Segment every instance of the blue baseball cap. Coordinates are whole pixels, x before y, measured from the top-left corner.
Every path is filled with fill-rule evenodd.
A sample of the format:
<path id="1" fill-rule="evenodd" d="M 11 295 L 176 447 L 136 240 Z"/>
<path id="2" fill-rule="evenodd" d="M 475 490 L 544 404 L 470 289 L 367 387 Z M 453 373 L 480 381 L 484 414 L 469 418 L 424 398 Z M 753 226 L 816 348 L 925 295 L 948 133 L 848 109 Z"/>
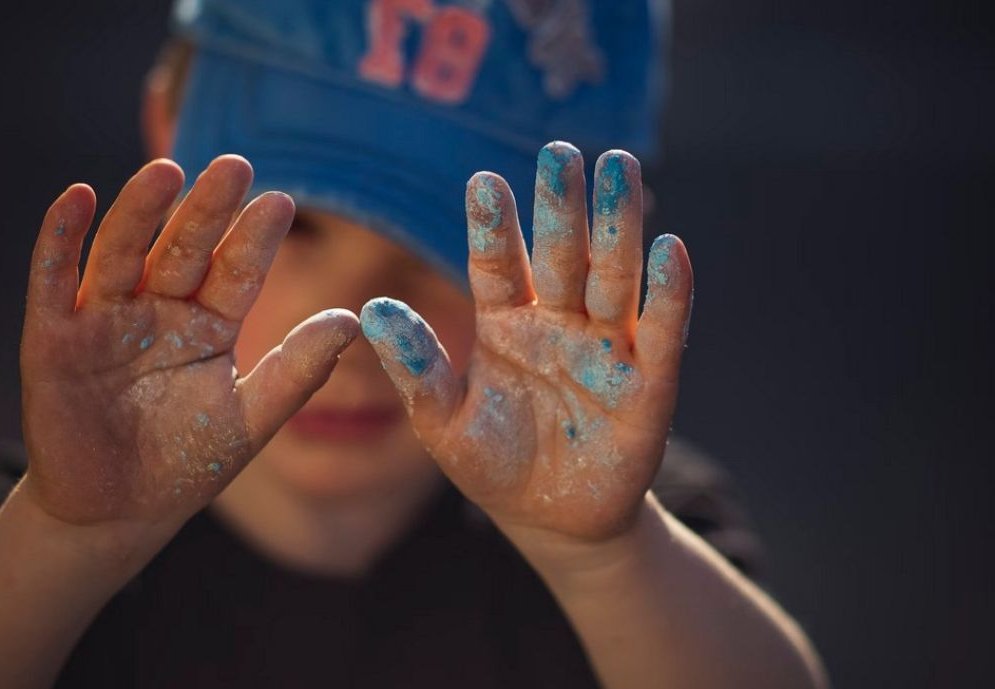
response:
<path id="1" fill-rule="evenodd" d="M 199 171 L 222 152 L 244 154 L 254 165 L 256 190 L 279 189 L 292 194 L 299 206 L 329 211 L 356 220 L 405 246 L 460 284 L 467 284 L 464 191 L 466 180 L 479 169 L 500 173 L 515 190 L 528 244 L 537 151 L 550 140 L 568 140 L 583 151 L 590 170 L 598 152 L 621 147 L 646 160 L 654 158 L 663 87 L 660 46 L 667 24 L 666 3 L 651 0 L 182 0 L 174 6 L 175 31 L 196 45 L 179 119 L 173 157 L 188 171 Z"/>

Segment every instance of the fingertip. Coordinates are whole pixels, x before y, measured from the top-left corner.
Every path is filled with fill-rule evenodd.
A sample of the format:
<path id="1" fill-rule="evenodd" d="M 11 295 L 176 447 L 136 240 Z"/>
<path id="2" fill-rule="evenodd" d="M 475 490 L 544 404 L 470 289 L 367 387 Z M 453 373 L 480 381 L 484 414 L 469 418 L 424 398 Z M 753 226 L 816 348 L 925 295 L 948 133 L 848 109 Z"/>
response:
<path id="1" fill-rule="evenodd" d="M 539 152 L 537 159 L 537 187 L 547 189 L 556 197 L 561 198 L 566 195 L 570 187 L 569 183 L 571 174 L 576 174 L 577 168 L 583 169 L 583 158 L 580 150 L 568 142 L 560 141 L 554 141 L 545 145 Z"/>
<path id="2" fill-rule="evenodd" d="M 637 157 L 623 149 L 611 149 L 602 153 L 598 158 L 596 162 L 596 169 L 600 168 L 610 161 L 619 161 L 623 164 L 635 170 L 641 170 L 641 165 Z"/>
<path id="3" fill-rule="evenodd" d="M 246 210 L 251 209 L 265 214 L 270 219 L 277 222 L 283 229 L 288 230 L 291 225 L 296 212 L 296 205 L 292 198 L 284 192 L 276 191 L 266 191 L 257 196 L 246 206 Z"/>
<path id="4" fill-rule="evenodd" d="M 254 170 L 250 162 L 244 157 L 237 154 L 229 153 L 217 156 L 211 161 L 205 171 L 211 170 L 216 172 L 220 172 L 229 177 L 235 178 L 246 187 L 250 186 L 254 176 Z"/>
<path id="5" fill-rule="evenodd" d="M 92 187 L 84 183 L 74 183 L 67 188 L 50 206 L 45 219 L 45 225 L 51 225 L 53 234 L 59 237 L 65 235 L 68 229 L 71 236 L 82 224 L 88 228 L 96 209 L 96 195 Z"/>
<path id="6" fill-rule="evenodd" d="M 185 174 L 182 168 L 173 160 L 166 158 L 157 158 L 144 165 L 132 178 L 146 180 L 151 184 L 160 187 L 163 191 L 175 196 L 182 189 L 185 179 Z"/>
<path id="7" fill-rule="evenodd" d="M 318 312 L 303 321 L 290 331 L 284 340 L 284 345 L 301 338 L 319 337 L 321 340 L 320 349 L 334 351 L 336 355 L 353 341 L 359 333 L 359 320 L 350 310 L 337 308 Z"/>
<path id="8" fill-rule="evenodd" d="M 362 308 L 359 319 L 363 334 L 385 362 L 389 361 L 402 365 L 409 374 L 416 377 L 424 375 L 433 365 L 439 357 L 440 349 L 437 338 L 432 330 L 422 318 L 403 302 L 386 297 L 380 297 L 368 301 Z"/>
<path id="9" fill-rule="evenodd" d="M 53 207 L 61 207 L 78 212 L 85 212 L 89 209 L 94 209 L 97 201 L 95 192 L 90 185 L 83 183 L 74 183 L 67 188 L 53 204 Z"/>
<path id="10" fill-rule="evenodd" d="M 656 286 L 668 286 L 672 278 L 672 272 L 671 263 L 673 251 L 677 241 L 676 235 L 664 234 L 655 238 L 651 245 L 648 257 L 647 268 L 647 280 L 651 290 Z"/>
<path id="11" fill-rule="evenodd" d="M 490 171 L 478 171 L 469 178 L 466 187 L 466 203 L 468 212 L 474 208 L 482 208 L 493 212 L 494 202 L 499 202 L 511 194 L 510 186 L 502 176 Z"/>
<path id="12" fill-rule="evenodd" d="M 313 317 L 331 327 L 342 336 L 341 343 L 338 348 L 342 349 L 356 339 L 360 332 L 360 324 L 358 316 L 350 310 L 342 308 L 333 308 L 322 311 Z"/>
<path id="13" fill-rule="evenodd" d="M 504 249 L 506 244 L 506 233 L 501 230 L 511 227 L 518 227 L 513 193 L 505 180 L 499 175 L 488 172 L 479 172 L 472 177 L 467 185 L 466 202 L 468 241 L 472 254 L 491 253 L 499 249 Z"/>
<path id="14" fill-rule="evenodd" d="M 667 233 L 655 238 L 650 248 L 647 266 L 647 278 L 650 290 L 675 287 L 679 279 L 689 272 L 690 265 L 687 256 L 686 248 L 681 239 L 675 235 Z"/>
<path id="15" fill-rule="evenodd" d="M 342 327 L 353 329 L 357 335 L 359 331 L 359 318 L 355 313 L 348 309 L 342 308 L 330 308 L 316 314 L 326 319 L 332 320 Z"/>
<path id="16" fill-rule="evenodd" d="M 71 198 L 75 200 L 92 200 L 95 204 L 96 198 L 95 192 L 91 186 L 85 183 L 74 183 L 67 188 L 63 194 L 63 198 Z"/>
<path id="17" fill-rule="evenodd" d="M 600 155 L 595 166 L 595 211 L 602 216 L 611 216 L 628 207 L 641 193 L 641 169 L 639 161 L 632 155 L 624 150 L 614 149 Z"/>
<path id="18" fill-rule="evenodd" d="M 564 159 L 569 159 L 581 157 L 581 153 L 579 149 L 571 143 L 563 140 L 553 140 L 543 146 L 539 153 L 539 157 L 548 156 L 558 156 Z"/>

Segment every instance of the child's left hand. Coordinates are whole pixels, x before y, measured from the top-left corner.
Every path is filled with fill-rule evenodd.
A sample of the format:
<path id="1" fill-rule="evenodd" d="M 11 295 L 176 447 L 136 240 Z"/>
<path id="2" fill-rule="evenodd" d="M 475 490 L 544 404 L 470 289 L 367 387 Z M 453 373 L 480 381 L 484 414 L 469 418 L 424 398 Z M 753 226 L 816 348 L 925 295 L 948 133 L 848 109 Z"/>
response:
<path id="1" fill-rule="evenodd" d="M 406 402 L 415 430 L 451 480 L 505 529 L 538 529 L 586 542 L 603 541 L 628 529 L 660 464 L 676 400 L 679 364 L 690 310 L 692 275 L 683 243 L 669 234 L 656 238 L 649 256 L 647 301 L 642 316 L 638 317 L 638 295 L 643 261 L 641 180 L 638 161 L 619 150 L 604 154 L 598 162 L 594 189 L 594 228 L 589 238 L 583 163 L 579 152 L 568 144 L 554 142 L 540 151 L 536 191 L 533 257 L 530 267 L 512 193 L 502 178 L 490 173 L 477 173 L 467 186 L 467 202 L 470 248 L 469 277 L 477 308 L 477 339 L 465 380 L 457 377 L 432 330 L 404 304 L 388 299 L 371 300 L 362 310 L 362 326 Z"/>

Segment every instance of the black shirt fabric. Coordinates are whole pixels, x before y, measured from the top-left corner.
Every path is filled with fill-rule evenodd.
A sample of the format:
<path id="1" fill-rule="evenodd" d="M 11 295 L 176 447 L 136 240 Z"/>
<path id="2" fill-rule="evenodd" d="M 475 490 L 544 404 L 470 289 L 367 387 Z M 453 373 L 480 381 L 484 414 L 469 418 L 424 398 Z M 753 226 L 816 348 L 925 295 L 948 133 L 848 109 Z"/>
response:
<path id="1" fill-rule="evenodd" d="M 314 576 L 282 568 L 255 552 L 208 509 L 195 516 L 140 574 L 106 605 L 74 650 L 55 685 L 61 689 L 98 688 L 336 687 L 361 688 L 585 688 L 598 686 L 577 637 L 542 581 L 493 525 L 451 486 L 445 487 L 403 538 L 361 579 Z M 687 446 L 672 443 L 654 489 L 669 509 L 748 573 L 754 571 L 757 548 L 724 474 Z M 3 475 L 13 481 L 18 464 L 7 451 Z"/>

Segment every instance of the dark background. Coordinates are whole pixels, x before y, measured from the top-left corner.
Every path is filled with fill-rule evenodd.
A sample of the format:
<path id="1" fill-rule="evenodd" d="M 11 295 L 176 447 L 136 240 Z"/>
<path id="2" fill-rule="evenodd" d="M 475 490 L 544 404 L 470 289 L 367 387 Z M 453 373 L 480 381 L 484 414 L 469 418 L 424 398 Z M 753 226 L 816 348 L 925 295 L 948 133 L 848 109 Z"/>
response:
<path id="1" fill-rule="evenodd" d="M 981 10 L 949 4 L 935 10 L 921 2 L 838 0 L 675 0 L 671 100 L 665 128 L 666 156 L 654 177 L 662 225 L 687 239 L 696 265 L 696 307 L 677 429 L 725 462 L 742 488 L 768 546 L 767 584 L 800 621 L 823 653 L 837 687 L 924 687 L 989 686 L 995 612 L 988 552 L 993 543 L 991 427 L 995 146 L 995 43 Z M 97 189 L 102 211 L 143 157 L 137 124 L 140 83 L 165 32 L 167 2 L 90 1 L 83 3 L 43 3 L 0 10 L 0 61 L 3 231 L 0 366 L 0 434 L 18 437 L 17 349 L 29 250 L 47 204 L 70 182 L 87 181 Z"/>

